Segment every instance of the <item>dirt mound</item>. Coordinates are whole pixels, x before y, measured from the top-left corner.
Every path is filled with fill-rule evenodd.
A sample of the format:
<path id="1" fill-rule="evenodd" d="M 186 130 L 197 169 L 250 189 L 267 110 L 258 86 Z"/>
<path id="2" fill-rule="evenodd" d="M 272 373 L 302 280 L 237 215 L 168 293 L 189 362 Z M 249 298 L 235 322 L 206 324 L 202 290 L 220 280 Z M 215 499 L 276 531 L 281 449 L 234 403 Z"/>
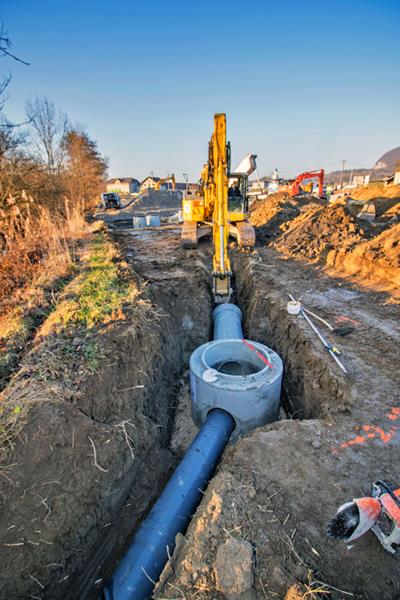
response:
<path id="1" fill-rule="evenodd" d="M 351 250 L 345 247 L 339 248 L 328 255 L 327 264 L 333 268 L 335 274 L 341 273 L 349 275 L 375 289 L 381 291 L 391 291 L 394 297 L 400 297 L 400 224 L 394 224 L 393 226 L 385 230 L 371 240 L 363 242 Z"/>
<path id="2" fill-rule="evenodd" d="M 274 244 L 279 251 L 286 255 L 305 258 L 314 262 L 324 259 L 328 251 L 341 247 L 352 247 L 365 238 L 365 229 L 351 214 L 346 206 L 340 204 L 323 207 L 313 205 L 309 207 L 297 217 L 286 225 L 286 230 Z"/>
<path id="3" fill-rule="evenodd" d="M 181 204 L 181 197 L 179 193 L 159 191 L 155 190 L 151 190 L 137 200 L 133 203 L 136 208 L 144 210 L 148 208 L 179 208 Z"/>
<path id="4" fill-rule="evenodd" d="M 373 205 L 375 211 L 376 219 L 381 219 L 379 218 L 384 217 L 389 210 L 392 217 L 400 211 L 392 211 L 396 205 L 400 207 L 400 204 L 397 198 L 381 198 L 375 198 L 371 200 L 367 200 L 365 204 Z"/>
<path id="5" fill-rule="evenodd" d="M 388 185 L 386 186 L 382 183 L 372 183 L 365 187 L 362 187 L 353 191 L 351 195 L 353 199 L 362 200 L 369 200 L 376 199 L 378 200 L 386 198 L 400 198 L 400 185 Z"/>
<path id="6" fill-rule="evenodd" d="M 266 199 L 254 203 L 250 217 L 250 221 L 257 229 L 257 238 L 264 243 L 278 236 L 280 232 L 280 227 L 283 223 L 295 219 L 300 213 L 302 208 L 310 204 L 315 204 L 320 205 L 321 201 L 312 196 L 306 196 L 298 198 L 294 198 L 284 191 L 269 195 Z"/>

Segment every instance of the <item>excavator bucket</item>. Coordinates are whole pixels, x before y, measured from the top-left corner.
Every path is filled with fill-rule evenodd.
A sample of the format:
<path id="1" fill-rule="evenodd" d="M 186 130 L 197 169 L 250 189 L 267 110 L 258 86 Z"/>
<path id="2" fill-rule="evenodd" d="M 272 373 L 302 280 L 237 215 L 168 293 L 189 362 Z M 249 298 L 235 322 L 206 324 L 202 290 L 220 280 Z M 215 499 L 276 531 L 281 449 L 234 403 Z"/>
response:
<path id="1" fill-rule="evenodd" d="M 255 231 L 252 225 L 246 221 L 241 221 L 230 225 L 230 234 L 235 237 L 240 248 L 253 248 L 255 244 Z"/>
<path id="2" fill-rule="evenodd" d="M 213 290 L 214 302 L 217 304 L 230 302 L 232 291 L 230 281 L 230 276 L 221 277 L 214 275 L 213 278 Z"/>

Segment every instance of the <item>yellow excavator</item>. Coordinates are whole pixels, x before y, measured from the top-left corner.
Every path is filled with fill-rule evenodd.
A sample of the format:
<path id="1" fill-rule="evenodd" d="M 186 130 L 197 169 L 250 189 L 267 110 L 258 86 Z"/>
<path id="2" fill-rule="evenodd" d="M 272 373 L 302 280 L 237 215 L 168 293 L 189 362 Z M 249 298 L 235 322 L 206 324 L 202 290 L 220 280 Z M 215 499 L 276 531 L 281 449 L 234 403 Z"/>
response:
<path id="1" fill-rule="evenodd" d="M 164 178 L 163 178 L 156 182 L 154 190 L 160 190 L 161 185 L 171 180 L 172 188 L 175 192 L 176 188 L 176 182 L 174 174 L 172 174 L 168 176 Z"/>
<path id="2" fill-rule="evenodd" d="M 239 247 L 246 249 L 252 248 L 255 243 L 255 230 L 248 221 L 248 177 L 256 168 L 256 155 L 247 155 L 234 172 L 230 172 L 230 144 L 226 139 L 226 114 L 217 112 L 214 117 L 214 130 L 208 146 L 208 161 L 203 167 L 196 193 L 185 192 L 182 205 L 183 221 L 181 239 L 184 248 L 196 248 L 199 238 L 212 232 L 213 240 L 213 288 L 215 303 L 229 302 L 231 293 L 231 268 L 228 253 L 228 240 L 230 235 L 236 239 Z"/>

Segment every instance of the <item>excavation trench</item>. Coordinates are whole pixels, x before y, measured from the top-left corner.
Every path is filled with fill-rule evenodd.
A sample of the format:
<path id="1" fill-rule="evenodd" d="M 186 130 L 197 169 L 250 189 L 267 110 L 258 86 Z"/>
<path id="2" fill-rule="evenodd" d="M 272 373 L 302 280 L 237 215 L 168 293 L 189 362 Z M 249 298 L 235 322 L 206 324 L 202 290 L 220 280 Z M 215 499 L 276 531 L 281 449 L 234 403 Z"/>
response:
<path id="1" fill-rule="evenodd" d="M 114 515 L 112 529 L 77 579 L 79 583 L 70 588 L 67 598 L 82 596 L 94 598 L 99 587 L 109 579 L 119 561 L 125 555 L 140 524 L 150 511 L 177 464 L 198 432 L 190 416 L 190 395 L 188 365 L 190 353 L 209 339 L 212 331 L 211 315 L 212 304 L 209 286 L 208 252 L 181 253 L 173 230 L 164 233 L 159 231 L 137 233 L 124 231 L 114 234 L 123 254 L 139 277 L 147 282 L 155 308 L 162 314 L 161 336 L 158 342 L 155 371 L 162 375 L 155 380 L 156 391 L 147 408 L 148 417 L 160 425 L 158 436 L 154 440 L 153 447 L 157 461 L 163 451 L 165 469 L 157 469 L 151 456 L 141 456 L 140 477 L 146 479 L 146 471 L 154 471 L 145 493 L 139 489 L 140 484 L 138 476 L 126 482 L 126 498 L 118 514 Z M 247 256 L 242 256 L 236 278 L 237 300 L 244 314 L 244 330 L 247 338 L 266 343 L 283 356 L 285 360 L 285 376 L 282 400 L 285 412 L 281 411 L 279 418 L 293 417 L 314 418 L 320 415 L 321 403 L 307 393 L 312 387 L 312 373 L 305 368 L 304 360 L 297 360 L 296 335 L 290 336 L 290 323 L 276 323 L 273 304 L 269 315 L 259 314 L 257 296 Z M 232 376 L 255 375 L 264 369 L 265 365 L 258 357 L 252 356 L 250 361 L 240 352 L 240 356 L 226 360 L 210 349 L 209 365 L 224 375 Z M 135 348 L 130 357 L 126 357 L 124 368 L 128 371 L 134 367 L 135 358 L 140 349 Z"/>
<path id="2" fill-rule="evenodd" d="M 34 409 L 25 432 L 28 445 L 22 439 L 15 451 L 25 469 L 19 473 L 18 486 L 8 486 L 9 500 L 0 524 L 5 542 L 1 598 L 34 596 L 44 599 L 96 598 L 130 544 L 136 531 L 156 501 L 174 469 L 198 431 L 190 415 L 189 358 L 194 350 L 212 338 L 210 271 L 210 246 L 206 244 L 194 252 L 180 249 L 179 230 L 169 227 L 142 231 L 120 230 L 113 233 L 115 241 L 141 287 L 145 289 L 152 304 L 151 314 L 134 326 L 123 321 L 100 332 L 102 354 L 101 369 L 85 382 L 84 392 L 65 404 L 43 404 Z M 260 302 L 260 285 L 251 272 L 251 258 L 243 255 L 236 267 L 237 302 L 244 312 L 244 332 L 247 339 L 270 346 L 280 354 L 285 364 L 286 405 L 290 415 L 314 418 L 323 412 L 319 391 L 315 390 L 315 374 L 304 361 L 305 342 L 296 330 L 277 310 L 274 301 Z M 235 377 L 250 369 L 256 377 L 262 365 L 256 360 L 247 361 L 242 355 L 227 360 L 220 356 L 208 358 L 225 377 Z M 340 390 L 315 356 L 310 356 L 312 364 L 320 375 L 317 379 L 327 398 L 340 399 Z M 31 456 L 42 457 L 32 468 Z M 17 536 L 10 523 L 23 532 Z M 16 581 L 13 575 L 15 571 L 22 574 Z M 51 512 L 43 504 L 40 498 L 44 499 Z"/>
<path id="3" fill-rule="evenodd" d="M 288 292 L 299 295 L 312 288 L 315 298 L 322 289 L 324 299 L 343 297 L 345 301 L 351 292 L 330 281 L 316 281 L 313 271 L 283 262 L 280 257 L 268 252 L 247 256 L 233 253 L 236 278 L 236 301 L 245 314 L 244 337 L 271 346 L 281 357 L 285 366 L 283 400 L 285 411 L 280 420 L 251 432 L 225 451 L 223 458 L 184 537 L 180 540 L 171 563 L 165 570 L 156 589 L 156 599 L 176 598 L 177 589 L 183 597 L 199 590 L 202 600 L 220 600 L 239 597 L 257 598 L 296 597 L 295 589 L 306 590 L 312 580 L 326 582 L 332 598 L 339 599 L 350 595 L 359 600 L 394 599 L 399 597 L 398 564 L 388 557 L 372 534 L 363 537 L 350 552 L 345 545 L 326 538 L 326 524 L 341 504 L 369 491 L 372 480 L 396 473 L 398 458 L 396 442 L 398 436 L 396 394 L 397 372 L 386 371 L 384 376 L 371 364 L 368 349 L 363 346 L 364 330 L 340 341 L 349 375 L 345 377 L 304 321 L 287 313 Z M 334 314 L 344 309 L 332 303 L 328 311 Z M 382 344 L 382 338 L 370 336 L 370 343 Z"/>
<path id="4" fill-rule="evenodd" d="M 345 379 L 318 345 L 310 342 L 309 333 L 285 312 L 286 298 L 282 296 L 286 284 L 268 276 L 268 266 L 260 265 L 258 257 L 239 254 L 234 259 L 236 275 L 236 301 L 244 313 L 244 333 L 246 338 L 272 347 L 281 357 L 285 366 L 282 400 L 281 421 L 249 434 L 236 446 L 229 447 L 185 535 L 186 543 L 179 542 L 171 562 L 164 571 L 156 588 L 155 598 L 176 598 L 176 590 L 204 589 L 203 599 L 225 598 L 215 565 L 215 549 L 225 547 L 226 531 L 243 527 L 241 534 L 251 540 L 257 550 L 256 567 L 261 578 L 272 572 L 271 584 L 275 594 L 283 593 L 288 581 L 306 581 L 310 571 L 298 564 L 294 553 L 287 557 L 287 548 L 282 542 L 282 536 L 291 535 L 304 520 L 307 524 L 302 532 L 302 540 L 293 547 L 295 553 L 301 548 L 307 563 L 317 573 L 322 573 L 332 584 L 341 585 L 336 575 L 340 570 L 335 548 L 325 564 L 313 564 L 314 552 L 310 555 L 309 544 L 322 557 L 325 543 L 324 529 L 327 516 L 342 499 L 340 493 L 336 499 L 320 491 L 320 505 L 314 499 L 321 477 L 339 483 L 347 494 L 354 473 L 337 465 L 332 457 L 331 448 L 336 441 L 336 432 L 330 429 L 329 423 L 335 416 L 339 428 L 350 436 L 352 424 L 346 417 L 352 400 L 351 379 Z M 187 363 L 190 352 L 211 336 L 211 305 L 208 285 L 209 277 L 209 250 L 181 254 L 177 247 L 174 254 L 180 258 L 167 273 L 159 259 L 154 260 L 154 244 L 146 251 L 139 243 L 142 259 L 137 252 L 132 257 L 132 265 L 146 278 L 154 291 L 157 304 L 173 313 L 178 301 L 172 288 L 178 293 L 186 312 L 186 322 L 196 320 L 202 301 L 207 316 L 200 326 L 182 332 L 182 343 L 185 348 L 180 365 L 180 381 L 174 397 L 175 404 L 170 424 L 169 448 L 173 450 L 176 465 L 197 432 L 191 420 Z M 206 295 L 189 296 L 189 288 L 177 290 L 170 280 L 175 268 L 181 269 L 194 264 L 207 291 Z M 248 366 L 242 356 L 226 361 L 210 356 L 210 364 L 221 373 L 230 376 L 243 375 Z M 314 494 L 311 500 L 288 492 L 282 497 L 274 497 L 290 483 L 304 493 L 303 484 Z M 378 563 L 390 582 L 393 574 L 378 549 L 373 547 L 371 563 Z M 108 564 L 110 569 L 125 552 L 139 523 L 138 519 L 130 535 Z M 142 512 L 142 519 L 148 514 L 166 479 L 159 478 L 157 492 Z M 375 582 L 368 580 L 368 599 L 376 595 Z M 362 566 L 356 554 L 353 560 L 355 574 Z M 277 515 L 277 519 L 268 520 L 265 528 L 265 514 L 271 512 Z M 254 585 L 261 597 L 264 592 L 263 584 L 258 582 Z M 262 365 L 252 362 L 250 370 L 257 373 Z M 363 471 L 357 472 L 358 482 L 362 481 Z M 278 447 L 279 460 L 272 457 Z"/>

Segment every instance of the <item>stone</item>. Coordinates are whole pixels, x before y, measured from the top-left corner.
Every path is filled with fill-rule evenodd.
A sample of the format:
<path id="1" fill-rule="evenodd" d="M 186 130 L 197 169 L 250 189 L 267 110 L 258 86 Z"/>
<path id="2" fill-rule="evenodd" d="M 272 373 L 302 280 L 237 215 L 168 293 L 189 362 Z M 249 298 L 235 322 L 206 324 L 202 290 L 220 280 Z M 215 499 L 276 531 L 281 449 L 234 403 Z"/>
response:
<path id="1" fill-rule="evenodd" d="M 254 582 L 254 571 L 253 548 L 251 544 L 245 540 L 239 540 L 233 537 L 228 537 L 224 543 L 219 545 L 216 554 L 216 559 L 214 563 L 214 572 L 218 588 L 225 596 L 229 600 L 233 600 L 246 599 L 251 597 L 250 591 L 252 590 Z"/>

